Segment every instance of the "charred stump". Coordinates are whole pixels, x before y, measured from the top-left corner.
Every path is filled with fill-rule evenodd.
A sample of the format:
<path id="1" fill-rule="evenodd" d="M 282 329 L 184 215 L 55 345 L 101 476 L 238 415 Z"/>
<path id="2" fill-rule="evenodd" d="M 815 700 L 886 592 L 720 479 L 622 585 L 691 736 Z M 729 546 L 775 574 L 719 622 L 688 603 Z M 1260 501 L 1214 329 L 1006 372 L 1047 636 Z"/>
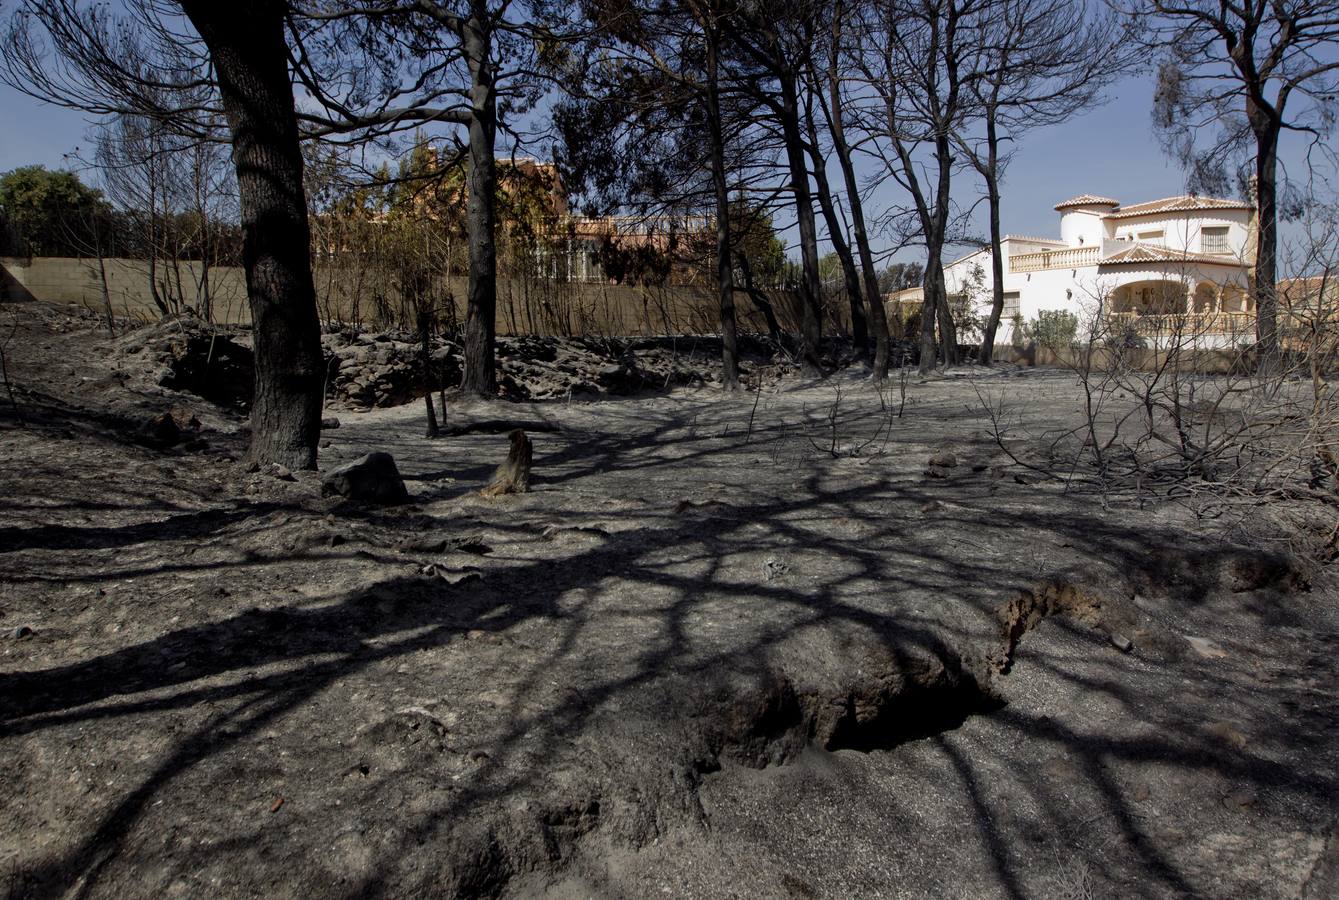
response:
<path id="1" fill-rule="evenodd" d="M 480 493 L 486 497 L 493 497 L 505 494 L 528 492 L 533 448 L 532 443 L 523 430 L 516 429 L 509 432 L 510 449 L 506 460 L 498 467 L 489 483 Z"/>

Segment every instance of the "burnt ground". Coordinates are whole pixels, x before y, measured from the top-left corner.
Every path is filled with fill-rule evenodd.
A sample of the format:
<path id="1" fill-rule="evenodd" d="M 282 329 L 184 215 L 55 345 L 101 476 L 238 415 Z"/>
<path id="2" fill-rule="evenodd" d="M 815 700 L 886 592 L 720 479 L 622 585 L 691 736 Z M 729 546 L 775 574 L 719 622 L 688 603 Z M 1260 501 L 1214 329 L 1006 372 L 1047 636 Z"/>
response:
<path id="1" fill-rule="evenodd" d="M 324 468 L 377 448 L 395 454 L 414 500 L 404 508 L 362 509 L 321 497 L 317 473 L 247 472 L 240 419 L 195 397 L 162 390 L 77 313 L 29 304 L 5 309 L 1 326 L 18 412 L 0 395 L 0 883 L 10 896 L 502 896 L 606 897 L 1098 896 L 1327 897 L 1336 895 L 1339 623 L 1334 572 L 1323 560 L 1335 513 L 1324 504 L 1107 491 L 1041 478 L 999 451 L 980 396 L 1003 397 L 1018 416 L 1010 452 L 1046 469 L 1046 433 L 1071 426 L 1079 394 L 1063 372 L 1011 371 L 910 381 L 903 415 L 853 372 L 730 398 L 706 388 L 600 402 L 453 406 L 451 437 L 423 439 L 421 407 L 342 412 L 321 457 Z M 487 500 L 477 494 L 506 450 L 508 424 L 528 426 L 536 451 L 532 493 Z M 143 420 L 171 409 L 200 432 L 168 450 L 144 445 Z"/>

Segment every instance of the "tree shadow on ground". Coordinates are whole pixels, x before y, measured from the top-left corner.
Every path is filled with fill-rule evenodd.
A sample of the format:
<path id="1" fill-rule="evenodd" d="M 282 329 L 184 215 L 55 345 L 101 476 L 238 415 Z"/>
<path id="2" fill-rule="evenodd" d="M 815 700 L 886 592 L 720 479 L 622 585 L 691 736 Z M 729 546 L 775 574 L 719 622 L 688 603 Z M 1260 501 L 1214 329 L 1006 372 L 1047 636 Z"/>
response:
<path id="1" fill-rule="evenodd" d="M 421 886 L 396 860 L 481 818 L 485 823 L 518 803 L 543 800 L 553 769 L 573 766 L 572 746 L 598 746 L 599 735 L 637 719 L 658 736 L 677 734 L 664 723 L 705 719 L 707 732 L 761 743 L 738 748 L 749 754 L 782 738 L 767 722 L 736 723 L 736 690 L 780 673 L 799 680 L 806 660 L 786 661 L 801 635 L 828 634 L 894 673 L 963 666 L 965 657 L 992 649 L 994 608 L 1032 581 L 1011 552 L 965 554 L 944 536 L 971 534 L 978 544 L 1044 532 L 1048 543 L 1100 549 L 1110 570 L 1149 576 L 1149 547 L 1184 548 L 1210 566 L 1233 548 L 1203 550 L 1174 528 L 1133 528 L 1080 510 L 1057 511 L 1042 522 L 1026 509 L 957 507 L 937 515 L 933 530 L 916 518 L 884 518 L 876 546 L 850 537 L 850 523 L 870 520 L 872 508 L 916 509 L 937 497 L 919 485 L 830 487 L 825 473 L 798 473 L 785 499 L 735 501 L 684 514 L 662 509 L 602 512 L 606 527 L 564 552 L 490 571 L 484 580 L 452 586 L 432 577 L 396 575 L 320 601 L 271 605 L 180 628 L 83 662 L 0 676 L 0 695 L 11 699 L 0 715 L 5 740 L 40 737 L 47 730 L 94 728 L 114 722 L 205 709 L 204 722 L 171 737 L 162 759 L 95 817 L 76 844 L 25 873 L 28 895 L 90 894 L 136 832 L 150 826 L 156 803 L 192 787 L 237 748 L 340 684 L 379 678 L 423 653 L 473 646 L 481 661 L 453 671 L 452 691 L 473 690 L 458 678 L 510 665 L 506 704 L 486 736 L 487 755 L 464 784 L 424 809 L 391 814 L 401 844 L 380 853 L 376 875 L 346 888 L 350 895 L 390 895 Z M 1054 667 L 1048 677 L 1115 698 L 1134 720 L 1164 729 L 1158 738 L 1076 733 L 1058 722 L 1004 710 L 1000 720 L 1029 744 L 1060 746 L 1080 760 L 1086 787 L 1130 848 L 1145 877 L 1160 890 L 1193 893 L 1197 888 L 1149 835 L 1122 788 L 1106 771 L 1112 760 L 1210 771 L 1315 801 L 1334 796 L 1336 780 L 1249 754 L 1230 754 L 1195 732 L 1176 734 L 1112 663 L 1107 677 Z M 251 506 L 119 528 L 17 529 L 5 550 L 112 548 L 159 539 L 225 535 L 270 510 Z M 573 441 L 546 458 L 559 485 L 614 469 L 633 478 L 669 462 L 635 458 L 665 445 L 675 426 L 652 419 L 596 449 Z M 982 782 L 991 769 L 939 740 L 1005 894 L 1026 894 L 1023 873 Z M 734 571 L 732 558 L 767 552 L 826 561 L 822 570 L 771 580 Z M 545 642 L 522 652 L 486 640 L 523 629 L 539 625 Z M 389 532 L 412 532 L 424 523 L 412 516 L 367 513 L 364 520 Z M 692 467 L 721 450 L 706 438 L 671 462 Z M 203 868 L 229 849 L 193 847 L 178 864 Z M 1018 771 L 1016 780 L 1042 798 L 1054 797 L 1043 774 Z M 1058 800 L 1047 809 L 1056 832 L 1071 825 L 1075 810 Z M 333 566 L 344 555 L 319 549 L 286 558 Z M 1308 741 L 1303 729 L 1275 716 L 1279 740 Z M 534 538 L 526 525 L 490 522 L 492 530 Z M 903 739 L 893 730 L 862 749 L 891 749 Z M 330 837 L 329 826 L 314 827 L 309 853 Z M 1147 677 L 1169 684 L 1176 674 L 1166 670 Z M 664 746 L 667 761 L 687 748 Z"/>

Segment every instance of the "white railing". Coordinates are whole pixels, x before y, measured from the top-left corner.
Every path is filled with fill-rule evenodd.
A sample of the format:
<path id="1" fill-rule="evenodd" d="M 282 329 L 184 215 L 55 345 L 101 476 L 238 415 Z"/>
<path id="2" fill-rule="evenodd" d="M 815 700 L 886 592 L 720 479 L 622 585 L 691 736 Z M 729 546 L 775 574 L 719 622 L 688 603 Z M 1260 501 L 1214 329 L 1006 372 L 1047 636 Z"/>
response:
<path id="1" fill-rule="evenodd" d="M 1050 250 L 1011 256 L 1009 263 L 1010 273 L 1023 273 L 1053 269 L 1076 268 L 1093 265 L 1101 260 L 1101 248 L 1097 246 L 1085 247 Z"/>
<path id="2" fill-rule="evenodd" d="M 1237 337 L 1254 335 L 1256 326 L 1255 313 L 1229 312 L 1159 313 L 1147 314 L 1122 311 L 1108 314 L 1107 319 L 1109 327 L 1116 330 L 1130 329 L 1142 335 L 1199 335 L 1203 334 L 1226 335 Z"/>

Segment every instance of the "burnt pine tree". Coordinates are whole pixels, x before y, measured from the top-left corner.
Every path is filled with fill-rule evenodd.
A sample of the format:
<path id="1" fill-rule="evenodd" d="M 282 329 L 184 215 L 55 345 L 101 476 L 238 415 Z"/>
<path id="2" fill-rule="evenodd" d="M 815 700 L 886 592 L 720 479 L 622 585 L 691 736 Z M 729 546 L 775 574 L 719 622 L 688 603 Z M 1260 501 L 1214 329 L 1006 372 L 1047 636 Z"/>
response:
<path id="1" fill-rule="evenodd" d="M 973 71 L 971 24 L 987 0 L 873 0 L 861 25 L 860 46 L 852 55 L 862 75 L 861 89 L 866 95 L 861 124 L 889 174 L 910 196 L 926 254 L 920 341 L 920 368 L 923 373 L 933 367 L 936 347 L 935 326 L 939 325 L 939 346 L 945 366 L 959 362 L 956 330 L 947 296 L 942 261 L 952 215 L 951 189 L 953 176 L 960 163 L 955 156 L 955 136 L 963 126 L 970 98 L 966 85 Z"/>
<path id="2" fill-rule="evenodd" d="M 756 74 L 741 81 L 779 134 L 785 160 L 785 172 L 793 201 L 801 256 L 800 300 L 801 312 L 800 357 L 807 374 L 821 373 L 820 355 L 822 295 L 819 268 L 818 233 L 810 175 L 810 159 L 803 118 L 802 82 L 813 51 L 812 6 L 819 0 L 805 0 L 780 7 L 767 3 L 740 3 L 740 14 L 732 18 L 729 39 L 741 57 L 749 61 Z"/>
<path id="3" fill-rule="evenodd" d="M 739 88 L 739 60 L 733 57 L 727 36 L 734 14 L 734 4 L 717 0 L 694 0 L 672 5 L 608 0 L 590 5 L 591 18 L 600 28 L 587 55 L 597 61 L 569 90 L 575 95 L 560 110 L 561 155 L 571 188 L 586 191 L 599 210 L 712 209 L 715 281 L 722 339 L 722 387 L 728 391 L 739 389 L 736 293 L 745 292 L 759 301 L 759 295 L 737 284 L 734 259 L 747 234 L 740 228 L 731 191 L 739 187 L 739 172 L 757 158 L 756 147 L 745 148 L 744 136 L 753 128 L 752 106 Z M 764 295 L 760 307 L 773 325 L 776 320 Z"/>
<path id="4" fill-rule="evenodd" d="M 1122 73 L 1133 56 L 1118 21 L 1093 7 L 1064 0 L 990 0 L 977 20 L 973 41 L 981 48 L 974 74 L 966 81 L 973 98 L 974 128 L 965 127 L 955 135 L 957 147 L 982 179 L 987 198 L 992 268 L 992 300 L 977 360 L 990 366 L 1004 302 L 1000 184 L 1013 153 L 1013 138 L 1031 129 L 1059 124 L 1099 101 L 1103 88 Z"/>
<path id="5" fill-rule="evenodd" d="M 316 468 L 324 371 L 310 257 L 310 236 L 303 182 L 303 162 L 287 62 L 288 52 L 284 31 L 286 4 L 272 0 L 250 0 L 225 6 L 200 0 L 183 0 L 182 7 L 207 46 L 231 135 L 243 234 L 243 261 L 254 330 L 256 381 L 251 412 L 252 432 L 251 454 L 256 460 L 307 469 Z"/>
<path id="6" fill-rule="evenodd" d="M 10 24 L 4 47 L 3 76 L 8 83 L 39 98 L 104 115 L 137 114 L 161 120 L 188 134 L 212 137 L 212 118 L 221 111 L 230 133 L 237 172 L 244 245 L 243 259 L 255 332 L 256 368 L 250 455 L 256 460 L 298 468 L 315 468 L 320 425 L 322 358 L 309 254 L 309 236 L 298 129 L 290 83 L 285 26 L 288 4 L 271 0 L 248 0 L 228 6 L 184 0 L 180 7 L 200 35 L 202 46 L 184 42 L 179 25 L 163 21 L 161 7 L 146 0 L 136 2 L 136 28 L 130 30 L 105 7 L 58 0 L 26 3 Z M 61 61 L 51 66 L 37 32 Z"/>
<path id="7" fill-rule="evenodd" d="M 567 75 L 566 48 L 573 38 L 562 30 L 571 10 L 565 0 L 408 0 L 402 2 L 300 3 L 299 61 L 313 59 L 315 75 L 341 73 L 337 79 L 314 77 L 303 81 L 304 88 L 321 102 L 322 111 L 309 119 L 315 129 L 324 134 L 353 133 L 360 137 L 426 124 L 451 127 L 465 162 L 468 265 L 462 391 L 483 399 L 497 396 L 496 365 L 498 136 L 509 120 L 522 121 L 552 84 Z M 367 91 L 381 99 L 365 112 L 350 107 L 369 106 L 360 95 Z"/>
<path id="8" fill-rule="evenodd" d="M 859 357 L 868 357 L 869 343 L 863 291 L 851 244 L 845 239 L 842 217 L 836 206 L 836 200 L 827 171 L 827 149 L 821 142 L 815 105 L 817 91 L 812 89 L 806 93 L 804 108 L 804 122 L 807 136 L 806 149 L 813 164 L 813 186 L 827 229 L 827 234 L 838 258 L 851 315 L 853 345 Z"/>
<path id="9" fill-rule="evenodd" d="M 1191 189 L 1224 192 L 1234 168 L 1241 192 L 1254 192 L 1257 220 L 1254 281 L 1259 362 L 1266 370 L 1277 365 L 1280 353 L 1276 289 L 1278 278 L 1278 223 L 1280 216 L 1279 142 L 1290 131 L 1320 144 L 1334 121 L 1339 88 L 1339 8 L 1337 0 L 1285 0 L 1234 2 L 1212 0 L 1112 0 L 1144 28 L 1144 44 L 1162 52 L 1153 116 L 1167 149 L 1189 170 Z M 1255 187 L 1246 187 L 1251 175 Z"/>
<path id="10" fill-rule="evenodd" d="M 877 382 L 885 379 L 889 366 L 889 331 L 867 229 L 864 206 L 854 167 L 852 147 L 846 136 L 845 120 L 847 116 L 843 94 L 847 25 L 850 6 L 843 0 L 833 0 L 828 9 L 830 30 L 825 70 L 816 73 L 816 98 L 832 138 L 832 147 L 841 170 L 851 219 L 851 235 L 859 261 L 860 273 L 871 331 L 874 339 L 873 377 Z"/>

